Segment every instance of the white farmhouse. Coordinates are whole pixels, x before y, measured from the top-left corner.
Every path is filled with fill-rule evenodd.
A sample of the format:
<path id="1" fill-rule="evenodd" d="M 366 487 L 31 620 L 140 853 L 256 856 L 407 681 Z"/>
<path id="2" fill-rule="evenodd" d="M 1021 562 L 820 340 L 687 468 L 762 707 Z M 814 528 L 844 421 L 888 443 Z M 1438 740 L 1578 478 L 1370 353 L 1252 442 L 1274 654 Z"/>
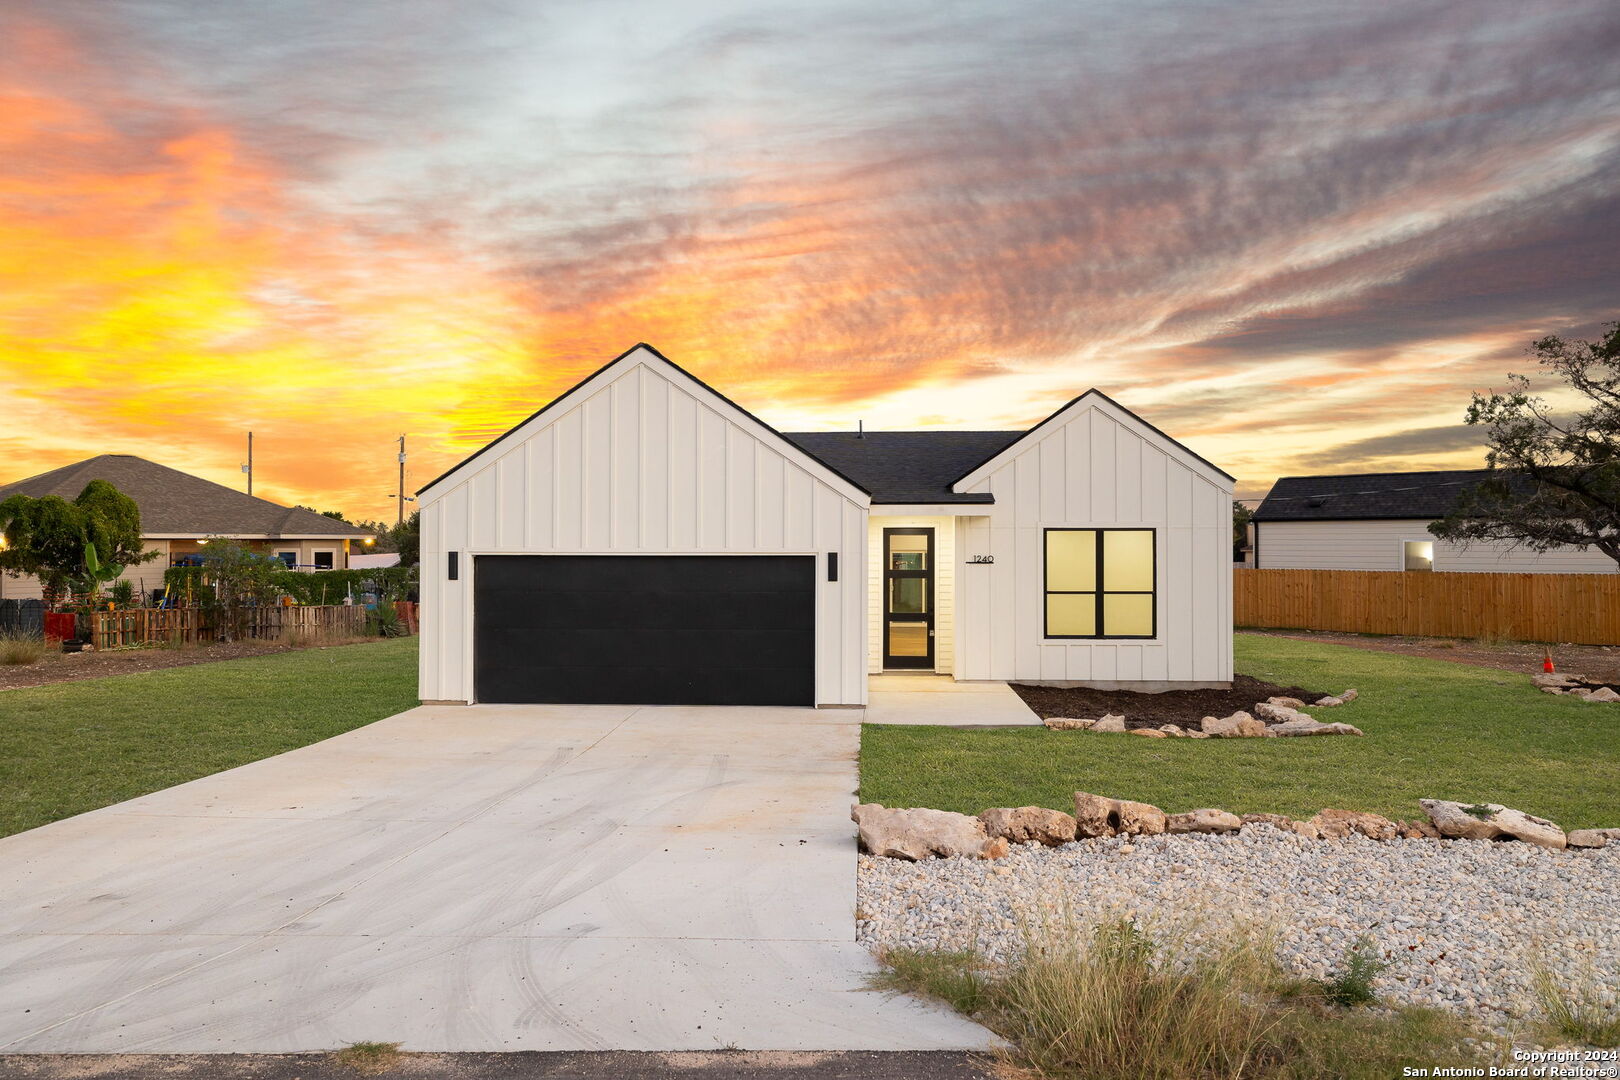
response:
<path id="1" fill-rule="evenodd" d="M 422 630 L 420 697 L 429 702 L 864 705 L 868 673 L 917 669 L 965 680 L 1004 680 L 1150 689 L 1228 685 L 1232 676 L 1230 527 L 1233 478 L 1094 389 L 1027 431 L 781 434 L 645 345 L 638 345 L 421 490 Z"/>

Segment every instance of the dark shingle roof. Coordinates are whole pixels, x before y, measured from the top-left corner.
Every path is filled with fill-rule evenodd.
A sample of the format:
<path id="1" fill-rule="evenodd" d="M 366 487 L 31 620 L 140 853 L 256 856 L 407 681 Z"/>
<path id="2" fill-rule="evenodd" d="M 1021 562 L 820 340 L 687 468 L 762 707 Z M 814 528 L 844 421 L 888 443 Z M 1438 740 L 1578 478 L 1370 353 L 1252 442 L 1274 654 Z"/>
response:
<path id="1" fill-rule="evenodd" d="M 1489 469 L 1468 470 L 1290 477 L 1279 478 L 1253 516 L 1256 521 L 1383 519 L 1433 520 L 1444 516 L 1461 493 L 1491 475 Z"/>
<path id="2" fill-rule="evenodd" d="M 18 493 L 38 498 L 53 494 L 72 501 L 92 479 L 105 479 L 134 500 L 140 509 L 142 534 L 148 536 L 301 536 L 364 537 L 371 533 L 306 509 L 286 507 L 132 455 L 109 454 L 95 457 L 0 487 L 0 500 Z"/>
<path id="3" fill-rule="evenodd" d="M 874 503 L 992 503 L 994 498 L 988 493 L 958 493 L 951 490 L 952 483 L 1020 438 L 1023 431 L 919 431 L 911 432 L 831 432 L 785 433 L 783 437 L 872 493 Z"/>

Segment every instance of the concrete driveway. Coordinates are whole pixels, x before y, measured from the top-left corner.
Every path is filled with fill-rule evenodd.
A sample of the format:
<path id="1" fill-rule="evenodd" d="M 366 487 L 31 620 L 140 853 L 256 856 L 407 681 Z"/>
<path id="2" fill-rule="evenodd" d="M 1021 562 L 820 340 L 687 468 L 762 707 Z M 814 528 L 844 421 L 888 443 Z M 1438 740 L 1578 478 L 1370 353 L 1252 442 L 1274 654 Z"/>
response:
<path id="1" fill-rule="evenodd" d="M 363 1040 L 402 1041 L 408 1050 L 917 1050 L 982 1048 L 990 1034 L 940 1007 L 861 989 L 873 962 L 853 941 L 855 849 L 848 813 L 856 780 L 859 712 L 789 708 L 421 707 L 313 746 L 0 840 L 0 1052 L 289 1052 L 325 1049 Z"/>

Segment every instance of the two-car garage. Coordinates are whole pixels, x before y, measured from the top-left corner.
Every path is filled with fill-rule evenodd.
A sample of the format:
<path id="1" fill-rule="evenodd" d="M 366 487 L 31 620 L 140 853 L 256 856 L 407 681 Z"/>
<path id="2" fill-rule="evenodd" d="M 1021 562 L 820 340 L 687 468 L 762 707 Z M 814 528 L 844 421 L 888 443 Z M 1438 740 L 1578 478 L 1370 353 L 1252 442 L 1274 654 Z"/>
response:
<path id="1" fill-rule="evenodd" d="M 862 706 L 866 698 L 866 542 L 870 493 L 643 345 L 617 359 L 421 490 L 421 699 L 426 702 L 516 704 Z"/>
<path id="2" fill-rule="evenodd" d="M 473 574 L 474 676 L 476 700 L 488 703 L 663 704 L 688 705 L 815 705 L 815 559 L 809 556 L 639 555 L 486 555 L 475 558 Z"/>

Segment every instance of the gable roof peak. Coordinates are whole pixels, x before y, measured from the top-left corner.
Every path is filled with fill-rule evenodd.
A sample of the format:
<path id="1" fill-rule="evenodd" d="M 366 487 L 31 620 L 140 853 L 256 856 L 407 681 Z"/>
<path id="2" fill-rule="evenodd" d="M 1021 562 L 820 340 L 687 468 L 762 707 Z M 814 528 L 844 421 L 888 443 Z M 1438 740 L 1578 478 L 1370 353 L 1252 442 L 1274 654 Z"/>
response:
<path id="1" fill-rule="evenodd" d="M 746 422 L 756 425 L 795 453 L 802 456 L 861 496 L 869 498 L 872 493 L 859 482 L 787 438 L 779 431 L 645 342 L 639 342 L 586 376 L 501 434 L 416 490 L 418 497 L 435 487 L 560 404 L 616 366 L 644 351 L 676 373 L 739 414 Z"/>

